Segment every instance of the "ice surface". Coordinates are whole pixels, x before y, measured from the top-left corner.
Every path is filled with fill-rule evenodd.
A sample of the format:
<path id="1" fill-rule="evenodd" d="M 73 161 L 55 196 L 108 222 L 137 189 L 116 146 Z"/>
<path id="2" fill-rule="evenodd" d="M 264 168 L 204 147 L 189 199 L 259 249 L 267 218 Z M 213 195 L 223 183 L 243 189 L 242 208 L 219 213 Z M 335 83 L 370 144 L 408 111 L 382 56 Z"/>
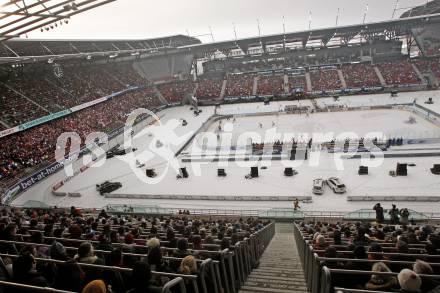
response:
<path id="1" fill-rule="evenodd" d="M 130 204 L 157 205 L 165 207 L 196 208 L 263 209 L 274 207 L 292 207 L 290 202 L 256 202 L 194 201 L 123 199 L 105 199 L 96 192 L 95 185 L 105 180 L 120 181 L 124 186 L 116 193 L 153 194 L 269 196 L 275 195 L 292 196 L 309 195 L 313 197 L 313 203 L 302 205 L 305 210 L 320 210 L 349 211 L 361 208 L 371 208 L 372 203 L 346 202 L 346 195 L 396 195 L 429 196 L 440 194 L 440 178 L 428 172 L 433 163 L 440 163 L 439 157 L 415 158 L 388 158 L 379 166 L 374 166 L 374 162 L 362 162 L 358 159 L 335 160 L 339 154 L 315 153 L 319 160 L 314 157 L 301 164 L 297 161 L 292 162 L 268 161 L 256 163 L 240 161 L 219 167 L 226 169 L 227 177 L 223 178 L 217 177 L 218 163 L 186 165 L 190 174 L 188 179 L 177 180 L 175 170 L 167 169 L 167 161 L 163 158 L 149 155 L 146 151 L 151 143 L 155 143 L 159 134 L 152 136 L 154 126 L 145 129 L 135 136 L 133 144 L 138 149 L 135 153 L 141 161 L 154 168 L 160 174 L 165 174 L 163 179 L 159 184 L 151 185 L 146 184 L 136 177 L 128 164 L 117 158 L 108 159 L 102 167 L 92 168 L 76 176 L 64 185 L 59 191 L 66 192 L 81 192 L 82 198 L 58 197 L 51 194 L 51 187 L 66 176 L 63 172 L 59 172 L 26 191 L 12 203 L 16 205 L 22 205 L 29 200 L 38 200 L 51 205 L 89 207 L 102 207 L 108 204 Z M 418 116 L 415 124 L 404 123 L 412 113 L 402 110 L 392 110 L 363 111 L 311 114 L 308 118 L 304 115 L 278 115 L 255 117 L 237 117 L 232 134 L 234 138 L 243 132 L 252 131 L 262 134 L 275 122 L 278 132 L 333 132 L 337 134 L 348 131 L 356 132 L 361 136 L 370 131 L 381 131 L 388 135 L 431 137 L 437 133 L 438 127 Z M 214 112 L 214 107 L 202 107 L 203 112 L 196 118 L 187 106 L 165 109 L 159 113 L 163 125 L 176 122 L 175 134 L 179 138 L 196 132 Z M 401 103 L 410 103 L 416 98 L 420 104 L 429 97 L 433 97 L 434 105 L 422 105 L 428 108 L 440 111 L 440 93 L 436 92 L 399 93 L 398 98 L 390 98 L 389 94 L 346 97 L 341 97 L 339 101 L 352 106 L 361 105 L 365 106 Z M 260 103 L 224 105 L 217 112 L 221 114 L 236 114 L 277 111 L 286 105 L 299 104 L 296 101 L 272 102 L 268 107 Z M 311 195 L 312 180 L 319 177 L 326 178 L 337 175 L 347 185 L 348 191 L 345 195 L 337 195 L 327 188 L 323 196 Z M 415 167 L 408 168 L 408 177 L 390 177 L 387 171 L 395 169 L 397 161 L 415 163 Z M 269 166 L 267 170 L 260 170 L 260 178 L 247 180 L 243 177 L 249 173 L 250 165 Z M 299 166 L 292 166 L 300 173 L 293 177 L 283 177 L 284 165 L 298 162 Z M 437 208 L 427 203 L 411 203 L 411 208 L 421 211 L 433 211 Z M 167 137 L 163 136 L 162 140 L 175 152 L 183 146 L 184 142 L 176 140 L 167 141 Z M 357 169 L 361 164 L 370 166 L 370 176 L 357 176 Z M 334 98 L 317 99 L 318 104 L 331 104 Z M 438 144 L 416 145 L 417 148 L 438 148 Z M 181 126 L 180 118 L 187 120 L 188 126 Z M 311 106 L 311 101 L 299 101 L 303 105 Z M 338 170 L 336 162 L 343 165 L 343 170 Z M 399 206 L 408 206 L 409 203 L 399 203 Z M 211 127 L 213 131 L 217 125 L 215 122 Z M 263 129 L 259 128 L 258 123 L 263 123 Z M 190 151 L 191 146 L 185 152 Z"/>

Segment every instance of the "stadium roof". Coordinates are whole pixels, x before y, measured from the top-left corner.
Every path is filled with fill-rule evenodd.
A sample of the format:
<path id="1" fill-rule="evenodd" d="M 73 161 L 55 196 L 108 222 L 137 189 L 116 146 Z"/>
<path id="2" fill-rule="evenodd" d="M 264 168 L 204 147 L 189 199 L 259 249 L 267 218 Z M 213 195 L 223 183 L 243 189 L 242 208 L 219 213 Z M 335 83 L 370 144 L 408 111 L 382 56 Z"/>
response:
<path id="1" fill-rule="evenodd" d="M 218 51 L 223 52 L 226 56 L 231 50 L 240 49 L 244 52 L 248 52 L 248 48 L 261 47 L 266 51 L 266 46 L 271 45 L 277 45 L 284 46 L 289 43 L 301 42 L 303 47 L 306 47 L 307 43 L 311 41 L 321 42 L 321 46 L 326 46 L 333 40 L 338 40 L 339 44 L 347 44 L 356 37 L 360 37 L 365 40 L 377 38 L 394 39 L 402 37 L 411 36 L 412 30 L 418 27 L 422 27 L 432 23 L 440 23 L 440 13 L 431 15 L 403 18 L 393 20 L 345 26 L 327 28 L 263 36 L 204 44 L 187 46 L 192 52 L 201 56 L 206 56 Z"/>
<path id="2" fill-rule="evenodd" d="M 428 15 L 433 14 L 440 13 L 440 0 L 435 0 L 428 2 L 425 4 L 414 7 L 408 10 L 401 15 L 400 18 L 415 17 L 413 16 Z"/>
<path id="3" fill-rule="evenodd" d="M 164 51 L 177 50 L 178 47 L 201 43 L 199 39 L 182 35 L 176 35 L 159 38 L 138 40 L 39 40 L 15 39 L 0 43 L 0 63 L 31 62 L 37 61 L 70 59 L 79 58 L 91 58 L 95 59 L 101 57 L 119 57 L 133 55 L 153 55 Z"/>
<path id="4" fill-rule="evenodd" d="M 2 0 L 0 6 L 0 43 L 10 39 L 22 36 L 29 32 L 39 29 L 44 30 L 50 30 L 60 25 L 67 24 L 70 17 L 75 15 L 115 1 L 117 0 L 6 0 Z"/>
<path id="5" fill-rule="evenodd" d="M 412 30 L 429 24 L 440 23 L 440 13 L 436 14 L 426 15 L 379 22 L 352 25 L 270 35 L 211 43 L 202 44 L 199 39 L 190 36 L 180 35 L 144 40 L 29 40 L 25 39 L 9 40 L 0 44 L 0 63 L 32 62 L 37 61 L 82 58 L 96 57 L 126 56 L 132 54 L 140 54 L 141 57 L 164 53 L 184 52 L 194 54 L 198 57 L 207 57 L 219 51 L 228 56 L 232 50 L 240 49 L 246 53 L 252 48 L 262 48 L 265 53 L 267 46 L 277 46 L 283 48 L 292 43 L 300 43 L 304 49 L 311 42 L 317 43 L 322 47 L 326 47 L 332 44 L 345 45 L 356 39 L 367 41 L 378 39 L 383 40 L 391 40 L 412 36 Z"/>

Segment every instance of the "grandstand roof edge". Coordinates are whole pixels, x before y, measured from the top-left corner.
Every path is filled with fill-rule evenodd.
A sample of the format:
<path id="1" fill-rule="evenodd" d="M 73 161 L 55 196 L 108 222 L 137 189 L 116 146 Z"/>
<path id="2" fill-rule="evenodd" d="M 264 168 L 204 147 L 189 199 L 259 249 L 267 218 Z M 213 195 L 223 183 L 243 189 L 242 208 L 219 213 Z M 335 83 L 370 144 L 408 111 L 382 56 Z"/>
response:
<path id="1" fill-rule="evenodd" d="M 307 34 L 311 34 L 319 32 L 323 33 L 326 31 L 330 32 L 335 30 L 360 29 L 367 27 L 374 26 L 385 26 L 394 24 L 403 23 L 408 21 L 421 20 L 428 18 L 430 19 L 435 18 L 440 22 L 440 13 L 435 14 L 411 17 L 403 18 L 392 20 L 366 23 L 362 24 L 356 24 L 343 26 L 320 28 L 309 30 L 298 31 L 282 33 L 278 34 L 273 34 L 261 36 L 257 36 L 239 39 L 233 40 L 228 40 L 217 42 L 206 43 L 189 45 L 178 47 L 180 49 L 203 47 L 207 47 L 208 48 L 213 46 L 226 45 L 233 43 L 237 43 L 254 42 L 266 39 L 277 37 L 289 36 Z"/>
<path id="2" fill-rule="evenodd" d="M 203 43 L 197 38 L 180 34 L 176 34 L 178 35 L 172 35 L 159 37 L 155 38 L 151 38 L 127 39 L 29 39 L 17 38 L 11 39 L 5 42 L 6 44 L 10 42 L 114 42 L 147 41 L 151 41 L 169 38 L 185 37 L 186 38 L 191 39 L 200 43 Z"/>

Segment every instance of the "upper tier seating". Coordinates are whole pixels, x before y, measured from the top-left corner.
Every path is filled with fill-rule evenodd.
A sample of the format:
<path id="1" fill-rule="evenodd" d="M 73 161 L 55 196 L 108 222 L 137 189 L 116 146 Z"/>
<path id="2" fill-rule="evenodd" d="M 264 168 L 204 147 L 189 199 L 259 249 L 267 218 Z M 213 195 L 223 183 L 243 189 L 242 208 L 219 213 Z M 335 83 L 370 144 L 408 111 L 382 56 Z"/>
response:
<path id="1" fill-rule="evenodd" d="M 252 95 L 254 80 L 255 75 L 251 74 L 238 74 L 236 75 L 229 75 L 227 81 L 226 91 L 225 96 L 232 96 L 230 97 L 239 96 L 248 96 Z"/>
<path id="2" fill-rule="evenodd" d="M 198 79 L 198 85 L 196 93 L 196 97 L 201 100 L 206 99 L 216 99 L 220 97 L 222 86 L 224 80 L 223 77 L 213 77 L 211 78 L 202 78 Z"/>
<path id="3" fill-rule="evenodd" d="M 191 95 L 193 93 L 194 89 L 194 85 L 192 81 L 188 79 L 189 80 L 177 81 L 162 84 L 157 86 L 158 89 L 165 98 L 170 102 L 179 102 L 184 99 L 187 95 Z"/>
<path id="4" fill-rule="evenodd" d="M 421 82 L 417 74 L 414 70 L 409 60 L 398 60 L 400 61 L 387 62 L 376 64 L 382 74 L 384 78 L 387 85 L 399 85 L 414 84 L 418 84 Z"/>
<path id="5" fill-rule="evenodd" d="M 284 75 L 278 75 L 270 76 L 260 75 L 258 81 L 257 95 L 280 95 L 284 93 Z"/>
<path id="6" fill-rule="evenodd" d="M 368 87 L 381 86 L 380 81 L 373 67 L 369 64 L 364 63 L 355 64 L 345 65 L 342 66 L 342 71 L 348 88 L 357 88 Z"/>
<path id="7" fill-rule="evenodd" d="M 342 84 L 339 78 L 338 74 L 336 70 L 315 70 L 310 72 L 310 76 L 313 90 L 318 91 L 333 90 L 337 90 L 342 88 Z"/>

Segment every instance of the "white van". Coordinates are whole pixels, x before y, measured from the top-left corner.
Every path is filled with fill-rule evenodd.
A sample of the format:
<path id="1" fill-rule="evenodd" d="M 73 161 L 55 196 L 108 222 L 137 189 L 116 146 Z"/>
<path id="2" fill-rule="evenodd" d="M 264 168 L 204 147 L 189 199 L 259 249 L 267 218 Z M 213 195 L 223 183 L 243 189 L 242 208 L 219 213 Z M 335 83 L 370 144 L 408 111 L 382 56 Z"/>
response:
<path id="1" fill-rule="evenodd" d="M 334 193 L 338 193 L 341 194 L 346 192 L 346 186 L 341 182 L 339 178 L 335 177 L 331 177 L 327 179 L 327 185 L 332 189 Z"/>
<path id="2" fill-rule="evenodd" d="M 318 178 L 313 180 L 313 187 L 312 191 L 314 194 L 318 194 L 320 195 L 324 193 L 324 180 L 322 178 Z"/>

